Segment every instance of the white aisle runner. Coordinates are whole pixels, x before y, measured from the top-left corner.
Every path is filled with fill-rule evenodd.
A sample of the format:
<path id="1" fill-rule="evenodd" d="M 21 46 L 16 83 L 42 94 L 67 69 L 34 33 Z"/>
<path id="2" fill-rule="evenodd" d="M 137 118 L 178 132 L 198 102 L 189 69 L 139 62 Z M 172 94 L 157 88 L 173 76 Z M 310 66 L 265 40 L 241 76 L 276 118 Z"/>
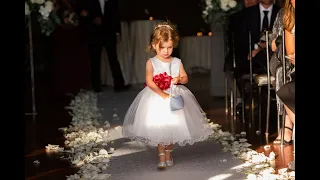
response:
<path id="1" fill-rule="evenodd" d="M 187 146 L 183 147 L 175 146 L 173 154 L 176 165 L 164 171 L 158 171 L 156 167 L 157 163 L 157 151 L 155 147 L 150 147 L 124 139 L 118 139 L 111 146 L 116 149 L 110 162 L 110 166 L 106 172 L 111 173 L 111 179 L 114 180 L 241 180 L 247 179 L 245 175 L 235 170 L 234 168 L 244 163 L 240 160 L 234 159 L 231 153 L 222 151 L 222 146 L 213 140 L 209 140 L 197 143 L 192 146 Z M 106 91 L 100 95 L 98 105 L 100 108 L 104 108 L 101 112 L 105 120 L 109 121 L 111 125 L 121 125 L 123 121 L 126 111 L 135 97 L 142 87 L 142 85 L 139 87 L 133 87 L 133 89 L 127 92 L 119 93 L 114 93 L 111 89 Z M 113 120 L 114 107 L 120 120 Z"/>

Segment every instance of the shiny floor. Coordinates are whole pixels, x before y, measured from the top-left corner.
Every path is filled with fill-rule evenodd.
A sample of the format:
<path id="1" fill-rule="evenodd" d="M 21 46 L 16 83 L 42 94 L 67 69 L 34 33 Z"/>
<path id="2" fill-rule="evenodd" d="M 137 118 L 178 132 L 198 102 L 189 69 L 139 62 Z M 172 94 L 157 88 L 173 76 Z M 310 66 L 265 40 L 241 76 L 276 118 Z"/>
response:
<path id="1" fill-rule="evenodd" d="M 50 75 L 45 73 L 39 73 L 35 75 L 36 79 L 35 86 L 37 116 L 25 115 L 25 179 L 30 180 L 36 179 L 39 180 L 61 180 L 67 175 L 73 174 L 78 170 L 72 169 L 69 162 L 60 159 L 54 154 L 47 154 L 44 147 L 49 144 L 55 144 L 64 145 L 64 140 L 62 135 L 58 128 L 68 126 L 71 120 L 70 114 L 63 108 L 70 103 L 71 97 L 57 94 Z M 247 138 L 253 149 L 259 152 L 264 152 L 267 156 L 272 150 L 276 155 L 276 170 L 287 167 L 287 164 L 294 159 L 293 150 L 293 145 L 286 145 L 281 148 L 278 144 L 273 146 L 272 141 L 276 136 L 276 123 L 277 119 L 275 113 L 275 109 L 271 107 L 270 126 L 270 135 L 267 140 L 264 135 L 265 121 L 261 123 L 262 132 L 259 136 L 256 131 L 258 130 L 258 114 L 255 112 L 255 118 L 249 129 L 249 121 L 242 122 L 239 117 L 231 123 L 230 117 L 226 116 L 225 107 L 225 102 L 224 98 L 208 98 L 208 89 L 204 88 L 200 89 L 192 83 L 190 83 L 190 88 L 207 114 L 208 117 L 216 123 L 221 124 L 223 129 L 232 132 L 238 133 L 242 131 L 247 132 Z M 32 112 L 32 101 L 29 77 L 28 73 L 25 82 L 26 86 L 25 99 L 25 112 L 28 113 Z M 202 77 L 196 81 L 202 80 L 205 83 L 209 81 Z M 41 164 L 35 165 L 32 161 L 38 160 Z M 270 148 L 266 150 L 264 147 L 267 144 L 271 144 Z"/>

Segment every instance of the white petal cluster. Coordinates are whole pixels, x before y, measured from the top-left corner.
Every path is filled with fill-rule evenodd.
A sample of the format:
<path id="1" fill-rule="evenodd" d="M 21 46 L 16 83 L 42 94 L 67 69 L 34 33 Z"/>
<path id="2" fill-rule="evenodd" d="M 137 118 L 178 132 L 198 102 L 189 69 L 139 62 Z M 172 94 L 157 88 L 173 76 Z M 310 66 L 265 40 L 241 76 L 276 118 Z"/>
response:
<path id="1" fill-rule="evenodd" d="M 30 10 L 29 6 L 25 1 L 25 15 L 29 15 L 30 14 Z"/>
<path id="2" fill-rule="evenodd" d="M 275 166 L 275 153 L 271 151 L 268 157 L 263 153 L 259 153 L 248 147 L 253 146 L 247 142 L 246 136 L 246 132 L 242 132 L 234 135 L 226 131 L 221 131 L 221 125 L 210 122 L 209 125 L 214 131 L 211 137 L 219 142 L 223 147 L 224 152 L 230 151 L 236 158 L 244 161 L 244 165 L 237 169 L 237 171 L 246 174 L 248 180 L 276 180 L 280 179 L 285 180 L 290 180 L 294 179 L 295 175 L 294 171 L 287 172 L 287 168 L 280 170 L 277 175 L 274 168 Z M 207 119 L 208 123 L 211 119 Z M 222 163 L 226 161 L 221 160 Z"/>
<path id="3" fill-rule="evenodd" d="M 212 9 L 213 7 L 212 0 L 205 0 L 205 7 L 203 11 L 203 15 L 207 16 Z"/>
<path id="4" fill-rule="evenodd" d="M 29 1 L 33 4 L 39 4 L 40 5 L 45 3 L 45 0 L 31 0 Z"/>
<path id="5" fill-rule="evenodd" d="M 30 0 L 31 5 L 36 4 L 36 5 L 40 5 L 40 7 L 39 6 L 35 6 L 35 7 L 39 7 L 39 9 L 35 10 L 37 11 L 41 14 L 42 18 L 46 20 L 49 18 L 50 14 L 53 10 L 54 9 L 54 5 L 52 1 L 50 0 Z M 30 8 L 27 2 L 25 2 L 25 15 L 29 15 L 31 13 Z"/>
<path id="6" fill-rule="evenodd" d="M 237 3 L 235 0 L 220 0 L 220 7 L 223 11 L 227 11 L 235 7 L 236 7 Z"/>
<path id="7" fill-rule="evenodd" d="M 50 144 L 46 147 L 47 151 L 51 151 L 62 152 L 68 156 L 63 158 L 69 160 L 75 167 L 79 167 L 80 169 L 77 173 L 69 176 L 67 176 L 67 180 L 74 180 L 79 179 L 84 180 L 95 179 L 107 179 L 112 176 L 104 171 L 108 168 L 111 155 L 109 154 L 114 152 L 114 148 L 110 148 L 108 152 L 106 149 L 108 144 L 112 143 L 111 141 L 118 138 L 121 134 L 121 128 L 117 127 L 113 129 L 110 129 L 110 123 L 106 121 L 100 124 L 102 117 L 100 110 L 97 105 L 97 94 L 93 92 L 81 91 L 71 102 L 67 108 L 72 116 L 71 126 L 58 129 L 64 133 L 65 141 L 65 148 Z"/>
<path id="8" fill-rule="evenodd" d="M 73 164 L 81 169 L 75 174 L 67 176 L 67 180 L 73 180 L 80 179 L 84 180 L 95 179 L 107 179 L 111 177 L 111 175 L 103 172 L 109 167 L 109 160 L 115 148 L 110 148 L 107 152 L 106 146 L 116 139 L 121 137 L 121 127 L 117 127 L 113 129 L 109 129 L 110 125 L 108 121 L 100 124 L 101 115 L 97 106 L 97 95 L 92 92 L 86 92 L 82 91 L 71 102 L 67 109 L 71 110 L 72 120 L 70 127 L 58 128 L 64 133 L 66 149 L 57 145 L 52 145 L 50 144 L 45 148 L 49 151 L 54 151 L 67 153 L 70 156 L 66 158 Z M 229 151 L 233 154 L 235 158 L 243 160 L 244 164 L 236 170 L 247 175 L 247 179 L 262 180 L 268 179 L 269 180 L 278 179 L 289 180 L 294 179 L 295 175 L 294 171 L 288 171 L 287 168 L 280 169 L 276 175 L 275 170 L 275 155 L 273 151 L 267 156 L 263 153 L 259 153 L 249 148 L 252 145 L 247 142 L 245 131 L 234 135 L 231 133 L 226 131 L 222 131 L 221 125 L 210 122 L 210 119 L 206 119 L 214 132 L 211 137 L 222 145 L 225 152 Z M 222 159 L 220 162 L 227 163 L 226 159 Z"/>

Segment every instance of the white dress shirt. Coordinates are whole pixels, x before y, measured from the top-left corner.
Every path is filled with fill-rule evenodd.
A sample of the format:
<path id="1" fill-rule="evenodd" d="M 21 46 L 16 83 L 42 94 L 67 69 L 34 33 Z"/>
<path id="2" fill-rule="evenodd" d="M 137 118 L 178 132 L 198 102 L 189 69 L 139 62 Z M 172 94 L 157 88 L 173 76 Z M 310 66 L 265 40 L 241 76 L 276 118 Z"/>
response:
<path id="1" fill-rule="evenodd" d="M 270 24 L 268 24 L 270 27 L 271 16 L 272 14 L 273 4 L 268 8 L 267 9 L 262 6 L 260 2 L 259 4 L 260 14 L 260 32 L 262 29 L 263 20 L 264 16 L 264 12 L 262 11 L 269 11 L 268 14 L 268 23 Z"/>
<path id="2" fill-rule="evenodd" d="M 102 14 L 104 15 L 104 10 L 105 2 L 109 0 L 99 0 Z"/>

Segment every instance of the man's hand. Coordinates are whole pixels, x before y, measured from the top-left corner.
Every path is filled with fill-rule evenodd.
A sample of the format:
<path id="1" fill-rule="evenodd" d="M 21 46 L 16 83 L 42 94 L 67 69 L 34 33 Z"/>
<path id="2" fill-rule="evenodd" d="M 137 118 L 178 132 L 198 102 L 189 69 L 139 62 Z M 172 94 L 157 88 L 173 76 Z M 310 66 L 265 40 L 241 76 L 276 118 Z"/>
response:
<path id="1" fill-rule="evenodd" d="M 260 49 L 256 49 L 252 51 L 252 58 L 254 58 L 260 51 Z M 248 56 L 248 60 L 250 60 L 250 53 Z"/>
<path id="2" fill-rule="evenodd" d="M 81 10 L 80 15 L 80 16 L 85 17 L 89 16 L 88 15 L 88 11 L 85 10 Z"/>
<path id="3" fill-rule="evenodd" d="M 93 21 L 93 23 L 97 25 L 101 25 L 102 24 L 102 20 L 101 17 L 96 17 Z"/>

